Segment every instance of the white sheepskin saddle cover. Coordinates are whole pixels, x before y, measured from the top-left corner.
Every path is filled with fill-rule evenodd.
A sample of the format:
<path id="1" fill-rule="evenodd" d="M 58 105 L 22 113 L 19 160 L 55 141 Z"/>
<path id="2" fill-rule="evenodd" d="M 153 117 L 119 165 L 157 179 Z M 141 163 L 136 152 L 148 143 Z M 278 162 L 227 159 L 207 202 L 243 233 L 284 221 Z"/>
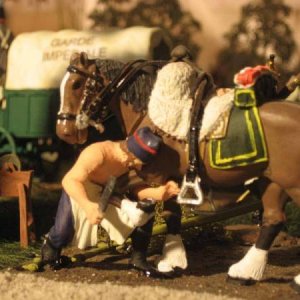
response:
<path id="1" fill-rule="evenodd" d="M 148 109 L 149 116 L 152 122 L 159 128 L 170 135 L 182 140 L 187 140 L 190 126 L 192 104 L 193 102 L 192 87 L 196 79 L 197 73 L 190 65 L 184 62 L 172 62 L 163 67 L 158 73 L 156 81 L 151 94 Z M 200 136 L 200 140 L 212 135 L 216 130 L 220 130 L 225 133 L 224 127 L 227 123 L 225 116 L 228 116 L 234 100 L 233 90 L 221 96 L 215 96 L 211 98 L 205 109 Z M 218 138 L 221 134 L 217 133 Z"/>

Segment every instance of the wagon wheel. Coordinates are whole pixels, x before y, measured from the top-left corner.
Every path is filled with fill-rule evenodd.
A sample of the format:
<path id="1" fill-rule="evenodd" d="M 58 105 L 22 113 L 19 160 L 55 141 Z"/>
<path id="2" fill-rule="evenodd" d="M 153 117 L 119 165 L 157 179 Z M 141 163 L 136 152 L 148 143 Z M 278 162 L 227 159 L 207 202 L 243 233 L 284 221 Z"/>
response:
<path id="1" fill-rule="evenodd" d="M 12 136 L 5 128 L 1 127 L 0 128 L 0 153 L 12 153 L 16 154 L 16 145 L 14 140 Z"/>
<path id="2" fill-rule="evenodd" d="M 11 163 L 15 166 L 17 170 L 21 170 L 21 162 L 19 158 L 16 154 L 10 153 L 12 154 L 7 154 L 0 156 L 0 168 L 6 164 L 7 163 Z"/>

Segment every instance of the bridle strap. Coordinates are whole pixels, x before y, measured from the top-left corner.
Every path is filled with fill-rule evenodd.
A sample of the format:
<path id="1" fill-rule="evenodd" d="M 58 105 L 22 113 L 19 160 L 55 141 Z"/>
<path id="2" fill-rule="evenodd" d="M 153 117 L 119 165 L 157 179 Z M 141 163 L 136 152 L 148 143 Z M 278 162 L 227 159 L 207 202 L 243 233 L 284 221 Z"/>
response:
<path id="1" fill-rule="evenodd" d="M 67 68 L 67 70 L 68 72 L 78 74 L 86 78 L 90 78 L 96 81 L 103 83 L 103 81 L 101 77 L 94 75 L 96 74 L 91 74 L 87 72 L 83 71 L 76 67 L 72 65 L 69 65 Z"/>
<path id="2" fill-rule="evenodd" d="M 60 120 L 66 120 L 71 121 L 76 120 L 76 116 L 75 114 L 67 113 L 58 113 L 57 115 L 57 119 Z"/>
<path id="3" fill-rule="evenodd" d="M 102 106 L 107 106 L 109 101 L 113 97 L 115 93 L 121 91 L 123 88 L 137 73 L 142 71 L 146 67 L 153 67 L 160 68 L 168 62 L 166 61 L 158 61 L 160 60 L 153 61 L 149 61 L 141 59 L 130 62 L 125 65 L 117 76 L 105 86 L 93 100 L 89 103 L 88 110 L 84 110 L 85 115 L 90 115 L 89 111 L 100 102 Z M 79 69 L 73 65 L 69 65 L 67 68 L 68 72 L 77 74 L 85 78 L 93 80 L 103 85 L 103 78 L 93 73 L 92 74 Z M 77 116 L 69 113 L 61 113 L 56 116 L 60 120 L 77 120 Z M 99 70 L 99 65 L 97 64 L 97 60 L 95 60 L 96 69 Z M 141 115 L 138 121 L 142 120 L 145 115 L 143 114 Z M 100 122 L 106 121 L 107 117 L 103 120 Z"/>

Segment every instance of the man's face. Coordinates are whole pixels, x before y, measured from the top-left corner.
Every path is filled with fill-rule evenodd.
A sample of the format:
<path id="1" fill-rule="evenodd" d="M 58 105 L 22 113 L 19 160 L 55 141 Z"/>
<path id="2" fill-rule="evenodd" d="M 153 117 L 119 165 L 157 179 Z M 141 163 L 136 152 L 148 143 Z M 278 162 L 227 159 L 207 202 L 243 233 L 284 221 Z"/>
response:
<path id="1" fill-rule="evenodd" d="M 134 168 L 138 171 L 140 171 L 142 168 L 144 164 L 140 159 L 136 158 L 135 158 L 133 162 Z"/>

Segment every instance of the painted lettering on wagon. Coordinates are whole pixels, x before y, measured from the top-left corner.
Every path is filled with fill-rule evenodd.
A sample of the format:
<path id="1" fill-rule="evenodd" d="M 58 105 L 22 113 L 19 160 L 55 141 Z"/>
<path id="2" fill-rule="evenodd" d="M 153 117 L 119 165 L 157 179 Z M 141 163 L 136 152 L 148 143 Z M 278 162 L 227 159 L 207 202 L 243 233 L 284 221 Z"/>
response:
<path id="1" fill-rule="evenodd" d="M 105 59 L 107 56 L 107 48 L 105 47 L 99 47 L 101 48 L 83 49 L 77 49 L 79 48 L 70 49 L 56 50 L 43 52 L 42 62 L 43 61 L 53 61 L 60 60 L 69 61 L 70 58 L 73 53 L 83 51 L 87 53 L 90 58 L 94 57 L 95 58 Z"/>
<path id="2" fill-rule="evenodd" d="M 99 47 L 95 46 L 95 37 L 92 36 L 88 37 L 82 36 L 77 37 L 69 38 L 55 38 L 51 40 L 48 50 L 43 52 L 42 61 L 55 61 L 60 60 L 69 61 L 70 57 L 71 57 L 72 53 L 77 52 L 83 51 L 87 52 L 89 57 L 100 58 L 106 58 L 107 50 L 105 47 Z"/>
<path id="3" fill-rule="evenodd" d="M 79 37 L 75 38 L 63 39 L 55 38 L 51 41 L 50 46 L 55 47 L 59 47 L 63 46 L 64 47 L 73 45 L 71 46 L 73 46 L 91 45 L 93 43 L 94 37 Z"/>

